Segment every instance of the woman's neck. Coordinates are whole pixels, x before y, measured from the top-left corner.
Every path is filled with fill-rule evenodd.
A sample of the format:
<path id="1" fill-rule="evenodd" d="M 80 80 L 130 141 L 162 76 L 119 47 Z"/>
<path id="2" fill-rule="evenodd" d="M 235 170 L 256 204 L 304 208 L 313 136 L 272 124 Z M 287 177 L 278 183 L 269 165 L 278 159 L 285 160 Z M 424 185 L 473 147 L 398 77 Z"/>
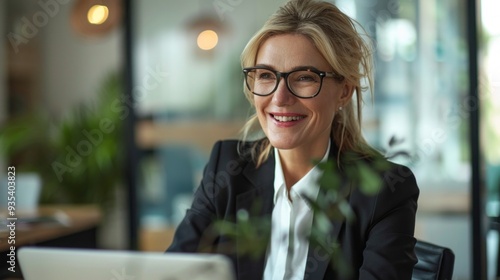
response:
<path id="1" fill-rule="evenodd" d="M 286 186 L 288 190 L 311 170 L 315 165 L 314 161 L 317 160 L 318 161 L 322 159 L 324 155 L 327 150 L 329 143 L 326 143 L 323 147 L 319 147 L 306 149 L 298 149 L 300 148 L 285 150 L 278 150 Z"/>

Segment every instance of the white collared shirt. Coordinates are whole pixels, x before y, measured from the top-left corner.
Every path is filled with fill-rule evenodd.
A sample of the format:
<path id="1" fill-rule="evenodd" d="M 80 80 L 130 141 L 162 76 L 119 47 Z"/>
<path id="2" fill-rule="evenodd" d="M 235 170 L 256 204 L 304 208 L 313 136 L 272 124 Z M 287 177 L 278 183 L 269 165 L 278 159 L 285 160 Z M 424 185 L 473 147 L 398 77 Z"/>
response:
<path id="1" fill-rule="evenodd" d="M 271 239 L 267 252 L 264 274 L 264 280 L 280 280 L 285 279 L 290 280 L 303 279 L 305 273 L 309 243 L 308 237 L 312 226 L 313 216 L 313 211 L 304 198 L 306 196 L 312 199 L 316 199 L 319 191 L 319 187 L 317 181 L 321 175 L 321 170 L 316 166 L 311 169 L 306 175 L 290 188 L 290 192 L 291 202 L 288 198 L 284 177 L 278 150 L 275 148 L 274 206 L 272 214 L 272 224 Z M 327 160 L 330 148 L 330 142 L 322 161 L 323 162 Z"/>

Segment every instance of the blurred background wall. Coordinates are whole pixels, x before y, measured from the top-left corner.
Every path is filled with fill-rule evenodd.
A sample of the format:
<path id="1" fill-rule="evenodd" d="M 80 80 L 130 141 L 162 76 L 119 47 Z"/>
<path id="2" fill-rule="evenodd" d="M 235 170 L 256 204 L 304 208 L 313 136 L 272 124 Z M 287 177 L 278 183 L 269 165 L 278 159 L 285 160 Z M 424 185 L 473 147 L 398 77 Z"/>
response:
<path id="1" fill-rule="evenodd" d="M 59 116 L 69 111 L 73 105 L 96 99 L 99 85 L 107 74 L 121 70 L 123 65 L 123 30 L 121 25 L 104 35 L 81 34 L 72 26 L 72 15 L 75 11 L 76 0 L 58 1 L 2 1 L 5 19 L 2 23 L 5 27 L 6 41 L 3 45 L 8 57 L 9 73 L 11 81 L 17 87 L 22 81 L 26 86 L 17 90 L 24 95 L 17 98 L 11 98 L 19 110 L 26 110 L 32 106 L 41 106 L 52 114 Z"/>
<path id="2" fill-rule="evenodd" d="M 123 63 L 123 27 L 120 25 L 105 35 L 95 36 L 80 34 L 73 29 L 70 21 L 75 2 L 71 0 L 68 4 L 60 5 L 59 15 L 53 17 L 45 27 L 40 29 L 39 37 L 42 41 L 40 45 L 41 88 L 43 93 L 44 106 L 53 113 L 58 114 L 71 110 L 71 105 L 80 103 L 97 98 L 99 86 L 106 76 L 113 72 L 122 71 Z"/>

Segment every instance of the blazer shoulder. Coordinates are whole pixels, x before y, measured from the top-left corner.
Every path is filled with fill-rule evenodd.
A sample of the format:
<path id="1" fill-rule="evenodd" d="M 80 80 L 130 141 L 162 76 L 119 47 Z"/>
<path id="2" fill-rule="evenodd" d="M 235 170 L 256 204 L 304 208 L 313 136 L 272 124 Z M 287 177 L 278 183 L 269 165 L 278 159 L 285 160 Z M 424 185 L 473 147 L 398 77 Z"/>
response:
<path id="1" fill-rule="evenodd" d="M 382 180 L 385 187 L 394 192 L 396 188 L 403 187 L 410 192 L 418 192 L 418 188 L 416 179 L 414 174 L 410 168 L 404 165 L 396 163 L 387 158 L 382 155 L 378 155 L 369 157 L 362 158 L 367 167 L 378 173 Z"/>
<path id="2" fill-rule="evenodd" d="M 228 159 L 230 160 L 237 159 L 240 161 L 246 162 L 251 161 L 251 153 L 255 146 L 260 144 L 262 140 L 250 141 L 244 141 L 233 139 L 229 140 L 220 140 L 215 143 L 212 149 L 212 153 L 211 158 L 215 156 L 221 159 Z"/>
<path id="3" fill-rule="evenodd" d="M 414 174 L 410 168 L 404 165 L 395 163 L 387 160 L 389 167 L 383 173 L 382 177 L 384 184 L 389 190 L 393 191 L 405 191 L 411 193 L 419 193 L 419 190 L 416 178 Z"/>
<path id="4" fill-rule="evenodd" d="M 211 152 L 207 165 L 207 169 L 213 171 L 219 170 L 222 168 L 239 169 L 244 167 L 252 163 L 251 152 L 252 147 L 255 142 L 245 142 L 238 140 L 218 140 L 214 145 Z"/>
<path id="5" fill-rule="evenodd" d="M 218 140 L 214 145 L 212 149 L 211 156 L 212 159 L 215 155 L 215 157 L 220 158 L 230 158 L 234 159 L 240 157 L 240 151 L 241 141 L 235 140 Z"/>
<path id="6" fill-rule="evenodd" d="M 359 171 L 363 169 L 370 170 L 379 176 L 382 180 L 383 187 L 382 191 L 389 189 L 389 190 L 393 192 L 397 189 L 404 189 L 410 193 L 419 192 L 416 179 L 414 174 L 410 168 L 404 165 L 396 163 L 380 154 L 378 154 L 371 156 L 364 156 L 352 153 L 343 159 L 343 168 L 345 173 L 349 173 L 347 169 L 353 168 Z"/>

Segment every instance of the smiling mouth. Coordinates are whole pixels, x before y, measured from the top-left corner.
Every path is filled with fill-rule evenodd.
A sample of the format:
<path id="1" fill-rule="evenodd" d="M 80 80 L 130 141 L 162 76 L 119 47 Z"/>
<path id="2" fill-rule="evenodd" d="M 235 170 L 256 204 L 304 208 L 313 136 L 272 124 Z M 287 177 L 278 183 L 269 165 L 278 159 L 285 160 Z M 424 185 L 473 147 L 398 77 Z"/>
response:
<path id="1" fill-rule="evenodd" d="M 306 117 L 304 116 L 279 116 L 271 114 L 271 115 L 276 121 L 281 122 L 288 122 L 297 121 L 302 119 Z"/>

